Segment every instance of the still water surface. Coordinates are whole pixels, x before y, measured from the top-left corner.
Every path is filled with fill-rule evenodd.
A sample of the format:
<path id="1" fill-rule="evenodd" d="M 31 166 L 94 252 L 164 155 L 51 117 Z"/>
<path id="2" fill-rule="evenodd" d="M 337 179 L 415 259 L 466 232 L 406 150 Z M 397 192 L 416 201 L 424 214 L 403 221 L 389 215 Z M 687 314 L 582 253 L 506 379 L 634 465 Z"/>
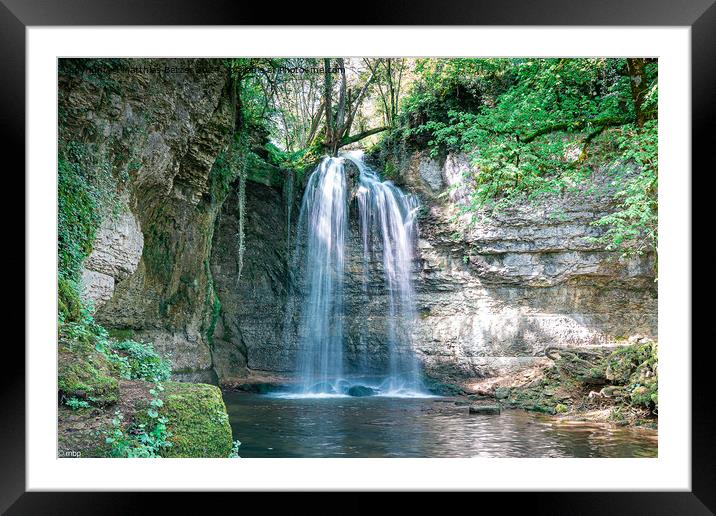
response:
<path id="1" fill-rule="evenodd" d="M 657 435 L 655 431 L 611 427 L 607 425 L 567 422 L 528 412 L 509 410 L 499 415 L 468 415 L 466 406 L 456 406 L 453 402 L 438 398 L 389 398 L 385 397 L 302 399 L 288 399 L 248 393 L 225 392 L 224 396 L 234 436 L 241 441 L 240 457 L 255 457 L 657 457 Z"/>

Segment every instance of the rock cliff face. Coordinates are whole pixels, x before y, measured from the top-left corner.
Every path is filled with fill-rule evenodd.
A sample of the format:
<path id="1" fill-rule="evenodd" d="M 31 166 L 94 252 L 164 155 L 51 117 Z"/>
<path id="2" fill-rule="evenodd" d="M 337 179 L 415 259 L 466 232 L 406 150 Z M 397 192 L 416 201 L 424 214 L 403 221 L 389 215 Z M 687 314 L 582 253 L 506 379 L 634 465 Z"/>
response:
<path id="1" fill-rule="evenodd" d="M 421 222 L 420 252 L 422 269 L 417 278 L 420 318 L 415 330 L 415 341 L 428 371 L 439 376 L 476 377 L 496 375 L 540 361 L 547 346 L 586 346 L 615 344 L 635 334 L 657 338 L 657 302 L 652 255 L 624 260 L 594 240 L 603 231 L 590 224 L 615 208 L 608 174 L 605 170 L 595 174 L 594 180 L 574 191 L 516 205 L 493 216 L 485 216 L 469 229 L 461 230 L 451 221 L 466 198 L 469 186 L 462 177 L 471 168 L 465 155 L 449 155 L 442 164 L 417 153 L 408 159 L 403 168 L 406 185 L 420 193 L 429 209 Z M 446 200 L 437 200 L 436 193 L 448 193 Z"/>
<path id="2" fill-rule="evenodd" d="M 214 366 L 221 380 L 245 376 L 249 371 L 290 372 L 295 366 L 295 343 L 293 338 L 284 339 L 283 333 L 288 297 L 288 266 L 289 262 L 287 224 L 288 218 L 287 201 L 281 189 L 247 181 L 246 191 L 245 246 L 242 273 L 239 279 L 238 242 L 239 222 L 237 189 L 233 188 L 224 205 L 217 223 L 216 237 L 211 257 L 211 268 L 221 306 L 221 313 L 214 332 L 213 343 Z M 293 212 L 297 214 L 297 208 L 292 206 Z"/>
<path id="3" fill-rule="evenodd" d="M 544 351 L 547 346 L 587 346 L 615 344 L 635 334 L 656 338 L 657 303 L 651 255 L 625 261 L 593 241 L 601 230 L 590 224 L 614 208 L 607 174 L 597 175 L 588 189 L 518 205 L 493 216 L 485 216 L 468 230 L 460 230 L 453 220 L 470 189 L 462 178 L 470 166 L 465 156 L 452 154 L 441 162 L 418 153 L 408 156 L 400 166 L 402 187 L 419 194 L 424 205 L 414 271 L 418 318 L 412 328 L 413 346 L 427 373 L 437 379 L 457 381 L 493 376 L 524 368 L 545 360 Z M 280 190 L 250 183 L 247 189 L 246 257 L 242 280 L 236 281 L 235 237 L 237 230 L 234 196 L 230 196 L 223 208 L 211 261 L 223 312 L 214 337 L 214 364 L 221 379 L 237 378 L 250 372 L 291 373 L 300 344 L 296 336 L 297 312 L 287 305 L 287 203 Z M 380 275 L 373 275 L 370 285 L 363 285 L 361 245 L 354 202 L 350 206 L 351 225 L 345 283 L 345 326 L 347 371 L 382 372 L 387 368 L 386 334 L 387 294 Z M 369 266 L 378 271 L 382 265 L 378 256 Z M 294 280 L 300 285 L 301 270 L 294 270 Z M 299 205 L 293 204 L 294 224 Z"/>
<path id="4" fill-rule="evenodd" d="M 86 65 L 78 71 L 62 66 L 59 77 L 61 141 L 80 143 L 94 159 L 92 163 L 100 177 L 103 168 L 109 170 L 112 179 L 119 184 L 117 206 L 106 218 L 85 264 L 83 283 L 85 295 L 95 300 L 98 310 L 95 318 L 106 327 L 133 331 L 135 338 L 154 342 L 156 350 L 171 354 L 174 370 L 180 377 L 206 379 L 213 375 L 211 357 L 206 331 L 211 319 L 213 289 L 208 263 L 215 217 L 220 206 L 211 195 L 212 167 L 218 155 L 227 145 L 233 122 L 233 114 L 227 87 L 228 77 L 219 60 L 133 60 L 131 70 L 123 68 L 121 62 L 100 62 L 102 73 L 93 76 Z"/>

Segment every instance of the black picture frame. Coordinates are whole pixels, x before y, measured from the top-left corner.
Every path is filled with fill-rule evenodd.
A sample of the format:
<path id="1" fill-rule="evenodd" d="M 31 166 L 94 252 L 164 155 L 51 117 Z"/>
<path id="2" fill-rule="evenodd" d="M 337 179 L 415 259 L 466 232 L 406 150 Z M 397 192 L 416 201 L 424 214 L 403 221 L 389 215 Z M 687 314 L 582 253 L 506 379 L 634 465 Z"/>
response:
<path id="1" fill-rule="evenodd" d="M 6 152 L 21 157 L 16 170 L 24 166 L 25 132 L 25 29 L 30 26 L 95 25 L 273 25 L 294 24 L 317 25 L 392 25 L 687 26 L 691 27 L 692 75 L 692 168 L 700 170 L 699 163 L 707 166 L 714 140 L 714 96 L 716 89 L 716 0 L 593 0 L 586 2 L 571 0 L 497 0 L 475 1 L 401 0 L 391 4 L 367 0 L 349 14 L 341 16 L 335 6 L 325 9 L 318 3 L 275 4 L 266 2 L 242 3 L 235 0 L 62 0 L 0 0 L 0 95 L 3 142 Z M 692 407 L 692 492 L 600 492 L 578 493 L 480 494 L 479 508 L 497 502 L 503 511 L 528 502 L 530 513 L 561 514 L 713 514 L 716 510 L 716 467 L 710 411 L 711 386 L 707 385 L 712 367 L 707 356 L 709 343 L 696 341 L 677 344 L 692 352 L 692 391 L 695 397 Z M 18 356 L 3 360 L 14 365 L 5 368 L 1 377 L 2 416 L 0 420 L 1 474 L 0 489 L 0 510 L 12 514 L 94 514 L 140 512 L 149 494 L 25 492 L 25 355 L 15 341 L 13 345 Z M 164 511 L 173 503 L 185 504 L 185 495 L 174 493 L 161 496 Z M 213 504 L 227 504 L 227 495 L 214 495 L 201 506 L 207 512 Z M 373 509 L 373 504 L 352 504 L 343 502 L 345 508 Z M 685 170 L 684 180 L 692 180 L 693 172 Z M 243 493 L 243 508 L 252 504 Z"/>

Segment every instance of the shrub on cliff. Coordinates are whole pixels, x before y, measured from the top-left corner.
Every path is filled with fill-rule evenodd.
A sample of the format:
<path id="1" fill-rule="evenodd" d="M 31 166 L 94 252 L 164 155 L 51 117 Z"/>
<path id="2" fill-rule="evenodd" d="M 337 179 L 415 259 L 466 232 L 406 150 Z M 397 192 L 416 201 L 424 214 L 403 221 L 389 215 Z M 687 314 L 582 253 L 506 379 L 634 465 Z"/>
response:
<path id="1" fill-rule="evenodd" d="M 599 239 L 607 249 L 619 251 L 626 255 L 656 251 L 657 238 L 658 132 L 658 65 L 655 59 L 628 58 L 550 59 L 519 58 L 515 59 L 418 59 L 415 71 L 417 78 L 402 105 L 399 127 L 393 131 L 402 140 L 419 142 L 436 154 L 451 151 L 468 153 L 477 171 L 469 178 L 474 186 L 470 204 L 462 208 L 467 212 L 476 212 L 485 207 L 499 209 L 519 199 L 564 191 L 586 178 L 597 168 L 608 168 L 615 190 L 616 210 L 594 224 L 605 229 Z"/>
<path id="2" fill-rule="evenodd" d="M 625 397 L 632 405 L 646 408 L 654 413 L 658 413 L 658 346 L 656 342 L 649 342 L 638 343 L 621 348 L 610 355 L 607 361 L 606 377 L 616 385 L 623 385 L 625 390 Z"/>
<path id="3" fill-rule="evenodd" d="M 131 340 L 123 340 L 109 343 L 108 354 L 109 358 L 118 365 L 121 376 L 126 379 L 138 379 L 156 382 L 165 380 L 169 378 L 171 374 L 171 365 L 169 361 L 158 354 L 153 348 L 152 343 L 142 343 Z"/>

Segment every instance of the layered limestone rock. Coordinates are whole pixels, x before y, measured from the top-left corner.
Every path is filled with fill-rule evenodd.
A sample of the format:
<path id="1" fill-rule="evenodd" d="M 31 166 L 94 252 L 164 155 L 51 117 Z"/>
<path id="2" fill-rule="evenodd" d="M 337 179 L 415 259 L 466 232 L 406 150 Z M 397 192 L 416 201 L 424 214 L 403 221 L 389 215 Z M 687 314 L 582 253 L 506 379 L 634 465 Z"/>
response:
<path id="1" fill-rule="evenodd" d="M 412 329 L 413 347 L 429 376 L 454 382 L 500 375 L 547 362 L 543 351 L 549 346 L 608 346 L 637 334 L 656 338 L 657 304 L 652 255 L 626 260 L 607 250 L 595 240 L 603 230 L 591 224 L 615 208 L 607 172 L 596 174 L 594 180 L 579 190 L 516 205 L 495 215 L 483 217 L 467 229 L 459 214 L 460 204 L 467 201 L 471 185 L 463 177 L 475 172 L 464 155 L 450 155 L 441 161 L 420 153 L 407 156 L 400 168 L 399 186 L 419 194 L 423 204 L 414 268 L 414 281 L 418 314 Z M 289 373 L 295 369 L 300 342 L 295 331 L 302 306 L 288 305 L 287 204 L 279 189 L 249 183 L 247 190 L 246 250 L 242 279 L 236 282 L 236 197 L 230 196 L 223 208 L 211 261 L 222 309 L 214 340 L 214 362 L 221 379 L 239 378 L 252 372 Z M 362 245 L 357 222 L 355 202 L 351 200 L 345 284 L 345 317 L 344 322 L 346 373 L 380 373 L 387 368 L 388 297 L 380 272 L 382 265 L 379 253 L 373 256 L 368 268 L 377 271 L 364 283 Z M 294 282 L 300 287 L 302 280 L 300 267 L 292 271 Z M 294 229 L 299 207 L 293 203 L 293 224 Z"/>
<path id="2" fill-rule="evenodd" d="M 434 161 L 418 153 L 405 164 L 405 182 L 426 200 L 427 212 L 421 220 L 420 256 L 421 268 L 416 280 L 420 316 L 415 329 L 415 345 L 428 371 L 440 377 L 479 377 L 497 375 L 542 361 L 547 346 L 589 346 L 613 344 L 636 334 L 655 338 L 657 330 L 657 300 L 653 256 L 649 255 L 627 259 L 606 250 L 597 238 L 604 230 L 591 224 L 614 209 L 613 191 L 607 170 L 596 173 L 593 180 L 569 192 L 515 205 L 492 215 L 485 214 L 465 230 L 468 215 L 460 215 L 459 206 L 467 201 L 470 186 L 465 177 L 476 173 L 464 155 L 448 155 L 441 167 L 443 201 L 436 200 Z M 424 166 L 431 160 L 433 167 Z"/>
<path id="3" fill-rule="evenodd" d="M 105 218 L 100 228 L 93 244 L 93 250 L 84 262 L 81 280 L 84 298 L 92 300 L 94 309 L 100 309 L 112 296 L 117 283 L 129 277 L 136 269 L 142 254 L 144 242 L 143 235 L 136 219 L 130 211 L 126 211 L 118 215 Z"/>
<path id="4" fill-rule="evenodd" d="M 212 168 L 218 156 L 228 143 L 233 124 L 233 115 L 228 86 L 228 75 L 220 60 L 170 59 L 132 60 L 130 70 L 122 60 L 89 61 L 80 65 L 61 63 L 59 76 L 61 140 L 82 146 L 97 168 L 96 177 L 102 178 L 102 170 L 110 170 L 117 187 L 119 218 L 106 217 L 93 246 L 93 253 L 86 261 L 83 281 L 87 297 L 94 299 L 99 309 L 95 318 L 107 328 L 132 330 L 136 339 L 152 341 L 158 351 L 170 355 L 175 372 L 190 379 L 209 379 L 213 374 L 207 331 L 211 321 L 213 289 L 208 263 L 215 219 L 220 203 L 211 195 Z M 102 67 L 101 73 L 93 74 L 92 67 Z"/>

